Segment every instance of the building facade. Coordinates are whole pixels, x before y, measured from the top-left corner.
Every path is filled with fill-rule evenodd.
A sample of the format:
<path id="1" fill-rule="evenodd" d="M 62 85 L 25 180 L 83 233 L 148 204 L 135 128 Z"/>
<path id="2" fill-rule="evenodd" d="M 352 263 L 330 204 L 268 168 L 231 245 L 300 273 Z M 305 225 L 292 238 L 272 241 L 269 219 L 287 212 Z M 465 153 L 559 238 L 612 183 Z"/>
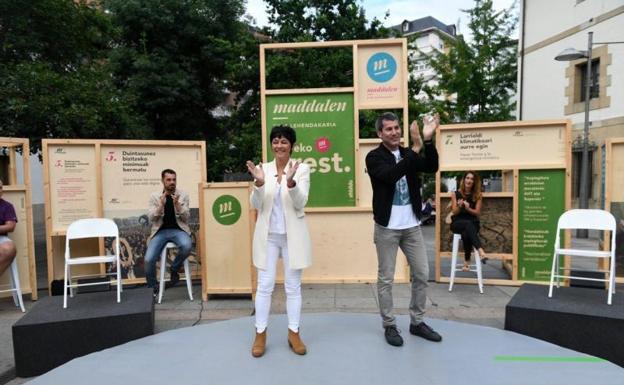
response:
<path id="1" fill-rule="evenodd" d="M 427 57 L 438 52 L 445 52 L 447 49 L 445 39 L 456 39 L 456 28 L 453 24 L 447 25 L 433 17 L 429 16 L 411 21 L 405 20 L 399 25 L 390 28 L 399 31 L 402 36 L 409 38 L 410 42 L 408 49 L 409 60 L 413 65 L 411 75 L 415 78 L 423 78 L 425 84 L 432 87 L 437 85 L 437 75 L 433 69 L 427 64 Z M 425 99 L 429 97 L 422 91 L 415 97 L 418 99 Z"/>
<path id="2" fill-rule="evenodd" d="M 585 98 L 584 89 L 587 65 L 587 59 L 568 61 L 556 61 L 555 57 L 568 47 L 587 51 L 589 31 L 593 32 L 593 39 L 590 84 L 589 140 L 590 162 L 589 208 L 602 208 L 604 200 L 603 190 L 604 144 L 607 138 L 624 137 L 624 44 L 615 44 L 615 42 L 624 42 L 624 0 L 522 0 L 521 5 L 518 65 L 518 85 L 517 114 L 518 120 L 570 119 L 572 123 L 572 190 L 573 205 L 577 208 L 580 183 L 581 155 L 585 114 Z"/>

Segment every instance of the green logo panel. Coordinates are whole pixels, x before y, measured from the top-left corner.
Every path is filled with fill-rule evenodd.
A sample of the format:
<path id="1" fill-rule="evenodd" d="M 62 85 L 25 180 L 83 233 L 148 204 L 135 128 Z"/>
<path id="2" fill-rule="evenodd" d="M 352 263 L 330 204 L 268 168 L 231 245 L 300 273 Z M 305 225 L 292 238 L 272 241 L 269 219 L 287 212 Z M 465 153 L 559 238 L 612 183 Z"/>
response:
<path id="1" fill-rule="evenodd" d="M 213 216 L 217 222 L 223 225 L 232 225 L 237 222 L 241 215 L 241 205 L 237 198 L 233 196 L 229 195 L 222 195 L 215 200 L 212 206 L 212 212 Z"/>

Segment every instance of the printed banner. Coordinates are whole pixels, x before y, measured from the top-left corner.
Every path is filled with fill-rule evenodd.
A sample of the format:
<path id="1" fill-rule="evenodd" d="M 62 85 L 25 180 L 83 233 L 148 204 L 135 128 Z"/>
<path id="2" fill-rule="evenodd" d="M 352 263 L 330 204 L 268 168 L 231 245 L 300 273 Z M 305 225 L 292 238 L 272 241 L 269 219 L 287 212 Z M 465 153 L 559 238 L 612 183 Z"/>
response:
<path id="1" fill-rule="evenodd" d="M 189 193 L 191 214 L 189 222 L 192 232 L 191 237 L 194 245 L 190 258 L 192 266 L 198 265 L 200 259 L 197 255 L 195 246 L 199 235 L 199 212 L 198 185 L 202 180 L 201 148 L 193 146 L 131 146 L 101 145 L 102 180 L 102 192 L 104 216 L 113 219 L 119 227 L 121 248 L 122 277 L 131 279 L 145 277 L 144 258 L 151 226 L 147 216 L 149 196 L 154 192 L 162 192 L 161 171 L 168 168 L 176 172 L 177 188 Z M 108 269 L 115 270 L 112 264 Z M 110 241 L 105 245 L 110 248 Z"/>
<path id="2" fill-rule="evenodd" d="M 441 134 L 441 145 L 439 149 L 441 171 L 463 169 L 469 164 L 472 169 L 498 169 L 502 167 L 517 168 L 529 168 L 533 165 L 544 165 L 566 167 L 566 150 L 565 125 L 553 126 L 524 128 L 520 127 L 510 127 L 456 130 L 443 130 Z"/>
<path id="3" fill-rule="evenodd" d="M 355 205 L 355 151 L 353 94 L 336 93 L 334 94 L 278 95 L 266 96 L 267 157 L 269 161 L 273 159 L 269 134 L 273 126 L 284 124 L 291 126 L 297 132 L 297 142 L 293 148 L 292 159 L 304 162 L 310 166 L 311 174 L 311 187 L 307 207 L 342 207 Z"/>
<path id="4" fill-rule="evenodd" d="M 540 281 L 548 281 L 550 278 L 558 218 L 565 210 L 565 170 L 521 170 L 519 175 L 518 255 L 519 280 Z M 563 265 L 563 257 L 560 264 Z"/>
<path id="5" fill-rule="evenodd" d="M 48 145 L 48 160 L 50 191 L 50 198 L 52 225 L 52 231 L 64 231 L 73 222 L 78 219 L 98 217 L 97 202 L 95 147 L 91 145 L 84 146 L 76 145 Z"/>
<path id="6" fill-rule="evenodd" d="M 402 98 L 406 81 L 404 78 L 405 69 L 403 65 L 401 45 L 393 45 L 391 46 L 358 46 L 358 100 L 359 108 L 403 108 L 403 103 Z"/>

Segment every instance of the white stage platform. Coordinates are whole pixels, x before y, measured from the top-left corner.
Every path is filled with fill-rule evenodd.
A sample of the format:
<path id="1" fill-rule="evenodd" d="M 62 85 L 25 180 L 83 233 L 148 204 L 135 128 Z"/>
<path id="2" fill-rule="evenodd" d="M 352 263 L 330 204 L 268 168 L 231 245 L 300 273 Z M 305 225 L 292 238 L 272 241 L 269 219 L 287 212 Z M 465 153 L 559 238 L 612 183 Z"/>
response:
<path id="1" fill-rule="evenodd" d="M 398 348 L 385 343 L 379 315 L 370 314 L 334 313 L 303 314 L 302 318 L 301 336 L 308 348 L 308 355 L 298 356 L 290 351 L 286 341 L 287 325 L 286 315 L 271 316 L 266 355 L 258 359 L 251 356 L 250 349 L 254 334 L 253 319 L 248 317 L 168 331 L 76 359 L 33 380 L 28 384 L 89 384 L 205 385 L 209 384 L 298 385 L 358 384 L 461 385 L 508 385 L 545 384 L 549 385 L 624 384 L 624 369 L 612 363 L 535 339 L 504 330 L 427 318 L 428 323 L 444 337 L 440 344 L 409 335 L 408 316 L 398 316 L 398 324 L 406 343 Z"/>

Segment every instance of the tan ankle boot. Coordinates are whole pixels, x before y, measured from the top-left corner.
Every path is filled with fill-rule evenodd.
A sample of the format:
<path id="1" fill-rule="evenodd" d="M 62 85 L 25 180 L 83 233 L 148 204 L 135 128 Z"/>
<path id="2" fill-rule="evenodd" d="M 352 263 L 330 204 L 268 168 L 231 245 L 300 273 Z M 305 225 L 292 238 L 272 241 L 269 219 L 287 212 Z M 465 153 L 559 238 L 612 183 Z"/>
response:
<path id="1" fill-rule="evenodd" d="M 300 338 L 300 336 L 299 332 L 293 332 L 292 330 L 288 329 L 288 343 L 293 352 L 299 355 L 305 355 L 307 351 L 305 345 Z"/>
<path id="2" fill-rule="evenodd" d="M 252 346 L 252 356 L 256 357 L 260 357 L 265 353 L 266 337 L 267 332 L 266 329 L 261 333 L 256 333 L 255 340 Z"/>

